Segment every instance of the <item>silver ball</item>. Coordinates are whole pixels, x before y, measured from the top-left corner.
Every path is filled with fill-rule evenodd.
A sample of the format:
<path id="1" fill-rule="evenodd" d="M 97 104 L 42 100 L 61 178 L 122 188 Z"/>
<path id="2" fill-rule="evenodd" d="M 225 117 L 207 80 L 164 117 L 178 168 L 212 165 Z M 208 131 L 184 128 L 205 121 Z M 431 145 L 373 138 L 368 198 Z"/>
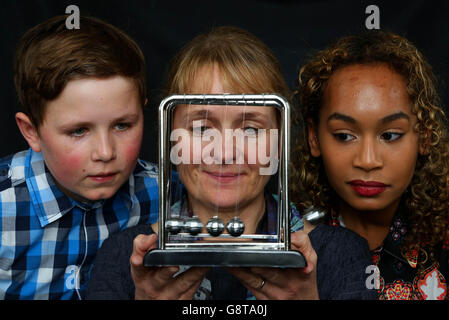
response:
<path id="1" fill-rule="evenodd" d="M 192 217 L 186 220 L 185 224 L 185 228 L 191 235 L 195 235 L 199 234 L 202 230 L 203 229 L 203 225 L 199 218 L 195 216 Z"/>
<path id="2" fill-rule="evenodd" d="M 241 220 L 237 217 L 235 217 L 229 221 L 226 226 L 228 233 L 235 237 L 237 237 L 244 233 L 245 226 L 242 220 Z"/>
<path id="3" fill-rule="evenodd" d="M 216 216 L 215 216 L 209 220 L 206 226 L 208 232 L 213 236 L 218 236 L 222 233 L 224 229 L 224 225 L 222 221 Z"/>
<path id="4" fill-rule="evenodd" d="M 183 219 L 178 217 L 174 217 L 166 221 L 165 226 L 166 230 L 170 232 L 172 234 L 177 234 L 180 232 L 181 232 L 184 227 L 184 221 Z"/>

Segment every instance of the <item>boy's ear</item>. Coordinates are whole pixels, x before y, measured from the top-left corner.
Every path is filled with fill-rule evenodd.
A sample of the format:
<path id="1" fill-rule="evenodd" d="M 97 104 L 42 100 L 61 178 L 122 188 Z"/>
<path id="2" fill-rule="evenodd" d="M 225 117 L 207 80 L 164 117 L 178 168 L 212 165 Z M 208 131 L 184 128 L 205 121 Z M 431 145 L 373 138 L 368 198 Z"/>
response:
<path id="1" fill-rule="evenodd" d="M 21 112 L 18 112 L 15 116 L 16 122 L 19 128 L 19 129 L 23 136 L 26 140 L 31 148 L 36 152 L 40 152 L 41 151 L 40 142 L 37 130 L 27 115 Z"/>
<path id="2" fill-rule="evenodd" d="M 318 131 L 316 127 L 316 126 L 310 118 L 307 122 L 308 138 L 308 142 L 311 154 L 314 157 L 318 157 L 322 154 L 321 153 L 320 147 L 318 139 Z"/>

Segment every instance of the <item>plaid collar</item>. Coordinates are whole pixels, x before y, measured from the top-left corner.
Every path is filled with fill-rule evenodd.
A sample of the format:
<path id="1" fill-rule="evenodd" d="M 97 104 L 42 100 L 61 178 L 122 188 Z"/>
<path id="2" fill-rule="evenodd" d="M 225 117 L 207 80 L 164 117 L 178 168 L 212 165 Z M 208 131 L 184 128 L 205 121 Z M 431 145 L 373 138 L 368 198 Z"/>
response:
<path id="1" fill-rule="evenodd" d="M 46 166 L 42 153 L 29 149 L 26 157 L 24 170 L 26 183 L 29 190 L 31 201 L 35 212 L 39 219 L 41 227 L 45 227 L 46 225 L 59 219 L 72 210 L 76 206 L 86 211 L 99 208 L 103 206 L 105 200 L 90 202 L 82 202 L 72 199 L 64 194 L 56 185 L 53 177 Z M 124 199 L 129 210 L 133 207 L 134 187 L 134 178 L 131 174 L 129 181 L 121 187 L 117 193 Z"/>

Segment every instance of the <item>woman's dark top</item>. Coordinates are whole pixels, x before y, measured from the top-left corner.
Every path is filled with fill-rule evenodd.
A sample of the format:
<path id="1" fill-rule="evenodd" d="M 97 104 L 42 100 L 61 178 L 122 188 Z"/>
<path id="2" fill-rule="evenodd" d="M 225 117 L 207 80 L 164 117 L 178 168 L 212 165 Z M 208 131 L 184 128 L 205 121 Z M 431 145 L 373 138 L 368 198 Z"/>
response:
<path id="1" fill-rule="evenodd" d="M 319 224 L 309 234 L 312 245 L 318 255 L 317 270 L 317 283 L 320 299 L 377 299 L 377 289 L 368 289 L 366 285 L 367 279 L 370 274 L 366 272 L 368 265 L 372 264 L 367 241 L 350 230 L 340 227 L 335 227 Z M 87 299 L 118 299 L 123 300 L 134 299 L 134 293 L 135 289 L 130 271 L 130 264 L 129 260 L 133 250 L 133 239 L 140 234 L 153 234 L 150 225 L 134 227 L 108 238 L 103 244 L 97 255 L 91 274 L 86 295 Z M 211 299 L 218 300 L 239 300 L 247 298 L 247 290 L 234 276 L 219 268 L 211 268 L 205 277 L 211 282 Z"/>

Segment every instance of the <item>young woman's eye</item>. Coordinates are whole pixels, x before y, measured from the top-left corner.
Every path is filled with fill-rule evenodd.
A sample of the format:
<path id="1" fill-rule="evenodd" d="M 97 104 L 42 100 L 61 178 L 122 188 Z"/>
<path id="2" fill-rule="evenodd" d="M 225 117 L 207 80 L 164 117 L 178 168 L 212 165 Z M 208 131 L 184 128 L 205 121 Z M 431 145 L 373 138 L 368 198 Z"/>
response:
<path id="1" fill-rule="evenodd" d="M 395 141 L 399 139 L 403 136 L 403 133 L 390 132 L 386 132 L 381 135 L 381 137 L 382 139 L 388 141 Z"/>
<path id="2" fill-rule="evenodd" d="M 87 131 L 87 128 L 76 128 L 78 129 L 71 130 L 69 133 L 70 136 L 76 137 L 80 137 L 84 135 Z"/>
<path id="3" fill-rule="evenodd" d="M 356 138 L 352 135 L 347 133 L 336 133 L 332 135 L 339 141 L 343 142 L 347 142 L 352 140 Z"/>

